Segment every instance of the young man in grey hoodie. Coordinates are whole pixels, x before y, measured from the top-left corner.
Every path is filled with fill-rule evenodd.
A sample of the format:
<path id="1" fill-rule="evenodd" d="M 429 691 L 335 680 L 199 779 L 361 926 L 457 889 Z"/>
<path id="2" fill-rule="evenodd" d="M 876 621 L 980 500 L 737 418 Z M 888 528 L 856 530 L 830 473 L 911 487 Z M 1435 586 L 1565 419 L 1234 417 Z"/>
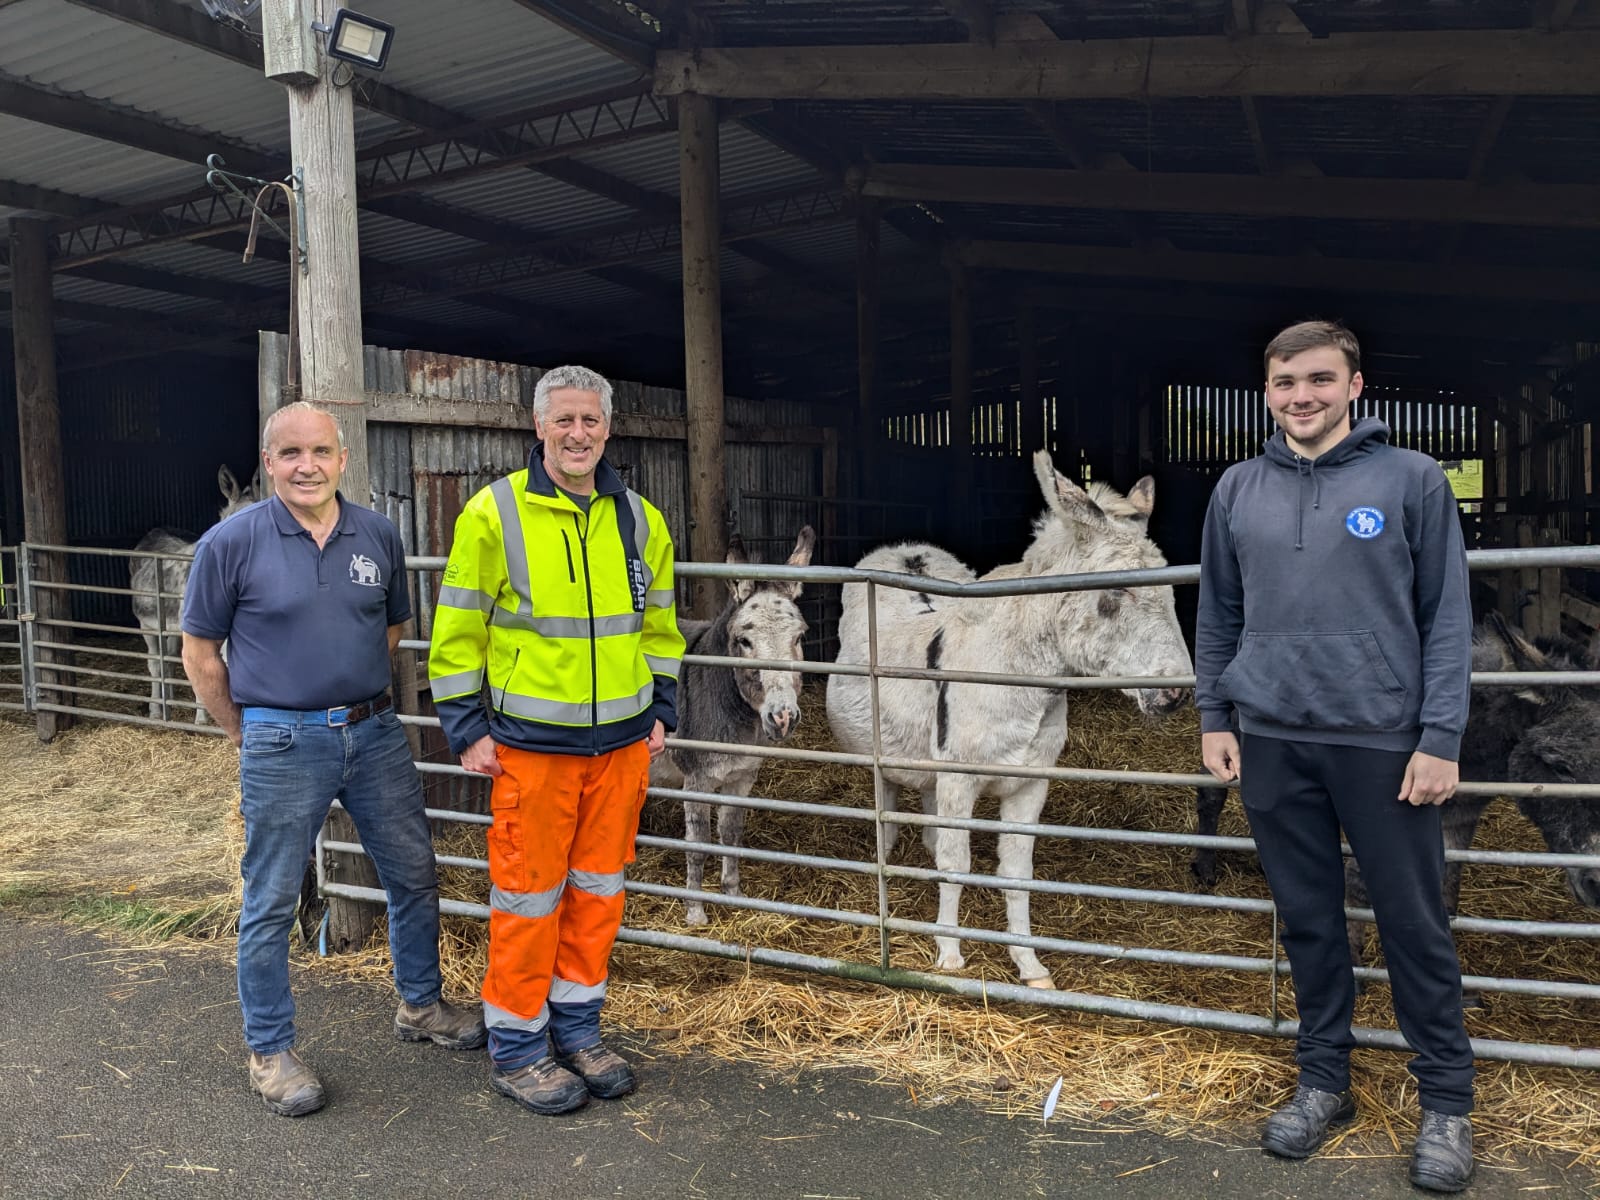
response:
<path id="1" fill-rule="evenodd" d="M 1300 1020 L 1297 1094 L 1267 1120 L 1262 1148 L 1281 1157 L 1305 1158 L 1356 1111 L 1348 1087 L 1355 985 L 1345 936 L 1341 826 L 1368 885 L 1392 985 L 1397 1021 L 1411 1048 L 1423 1116 L 1410 1167 L 1411 1182 L 1434 1191 L 1460 1191 L 1472 1176 L 1473 1060 L 1462 1018 L 1460 969 L 1442 898 L 1443 855 L 1439 807 L 1457 788 L 1459 746 L 1469 707 L 1471 616 L 1465 553 L 1453 493 L 1439 465 L 1425 455 L 1389 446 L 1389 428 L 1371 417 L 1351 423 L 1350 407 L 1362 390 L 1358 344 L 1351 332 L 1332 322 L 1306 322 L 1281 331 L 1264 352 L 1268 404 L 1278 427 L 1261 456 L 1228 469 L 1212 495 L 1204 526 L 1196 666 L 1204 764 L 1223 783 L 1237 778 L 1262 865 L 1283 922 Z"/>

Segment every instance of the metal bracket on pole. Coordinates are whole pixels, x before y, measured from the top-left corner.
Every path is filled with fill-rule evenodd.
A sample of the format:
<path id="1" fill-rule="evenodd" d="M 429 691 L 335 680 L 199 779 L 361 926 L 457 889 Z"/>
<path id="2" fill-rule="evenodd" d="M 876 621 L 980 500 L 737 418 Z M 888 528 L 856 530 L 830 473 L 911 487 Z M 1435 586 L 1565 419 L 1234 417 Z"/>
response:
<path id="1" fill-rule="evenodd" d="M 308 273 L 308 247 L 303 216 L 304 210 L 304 181 L 302 168 L 295 166 L 283 181 L 267 180 L 226 169 L 225 161 L 220 154 L 210 154 L 206 160 L 206 183 L 217 192 L 229 192 L 249 203 L 252 209 L 251 243 L 246 252 L 246 262 L 252 257 L 256 221 L 263 221 L 294 247 L 298 266 L 302 274 Z M 263 199 L 268 189 L 282 190 L 289 199 L 289 229 L 285 231 L 263 206 Z M 254 197 L 239 184 L 250 184 L 255 190 Z"/>

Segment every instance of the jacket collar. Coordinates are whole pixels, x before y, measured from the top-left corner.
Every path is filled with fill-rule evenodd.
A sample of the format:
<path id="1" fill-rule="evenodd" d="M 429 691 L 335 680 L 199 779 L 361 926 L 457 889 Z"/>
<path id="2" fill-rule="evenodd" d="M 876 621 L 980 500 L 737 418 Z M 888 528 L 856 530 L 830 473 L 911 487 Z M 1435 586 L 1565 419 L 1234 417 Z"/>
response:
<path id="1" fill-rule="evenodd" d="M 558 495 L 557 486 L 549 475 L 543 461 L 543 443 L 539 442 L 530 450 L 526 491 L 531 494 L 553 499 Z M 626 486 L 619 475 L 603 455 L 595 472 L 595 494 L 617 496 L 626 492 Z"/>

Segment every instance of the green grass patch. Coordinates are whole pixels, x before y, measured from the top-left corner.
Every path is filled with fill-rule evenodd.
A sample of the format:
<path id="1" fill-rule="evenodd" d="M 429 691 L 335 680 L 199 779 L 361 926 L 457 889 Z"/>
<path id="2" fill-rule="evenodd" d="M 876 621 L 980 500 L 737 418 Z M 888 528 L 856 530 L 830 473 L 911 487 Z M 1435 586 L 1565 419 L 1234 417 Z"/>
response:
<path id="1" fill-rule="evenodd" d="M 32 912 L 43 906 L 52 899 L 52 894 L 46 887 L 36 884 L 12 883 L 0 885 L 0 909 L 9 909 Z"/>
<path id="2" fill-rule="evenodd" d="M 233 931 L 231 906 L 214 903 L 191 908 L 172 909 L 138 899 L 113 896 L 74 896 L 64 907 L 62 915 L 85 924 L 162 940 L 180 937 L 208 939 Z"/>

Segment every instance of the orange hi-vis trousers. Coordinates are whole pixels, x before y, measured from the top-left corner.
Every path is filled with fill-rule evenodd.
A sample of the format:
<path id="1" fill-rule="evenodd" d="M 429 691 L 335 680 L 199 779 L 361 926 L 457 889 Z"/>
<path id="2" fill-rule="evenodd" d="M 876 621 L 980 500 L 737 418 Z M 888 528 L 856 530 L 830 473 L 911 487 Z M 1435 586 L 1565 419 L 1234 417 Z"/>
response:
<path id="1" fill-rule="evenodd" d="M 497 1029 L 506 1048 L 528 1045 L 535 1034 L 541 1047 L 552 1003 L 592 1012 L 597 1031 L 599 1003 L 605 994 L 609 957 L 622 919 L 624 868 L 634 860 L 636 833 L 648 781 L 649 753 L 643 741 L 594 757 L 534 752 L 496 744 L 496 755 L 504 773 L 492 779 L 492 824 L 488 836 L 491 914 L 488 966 L 481 994 L 493 1051 Z"/>

